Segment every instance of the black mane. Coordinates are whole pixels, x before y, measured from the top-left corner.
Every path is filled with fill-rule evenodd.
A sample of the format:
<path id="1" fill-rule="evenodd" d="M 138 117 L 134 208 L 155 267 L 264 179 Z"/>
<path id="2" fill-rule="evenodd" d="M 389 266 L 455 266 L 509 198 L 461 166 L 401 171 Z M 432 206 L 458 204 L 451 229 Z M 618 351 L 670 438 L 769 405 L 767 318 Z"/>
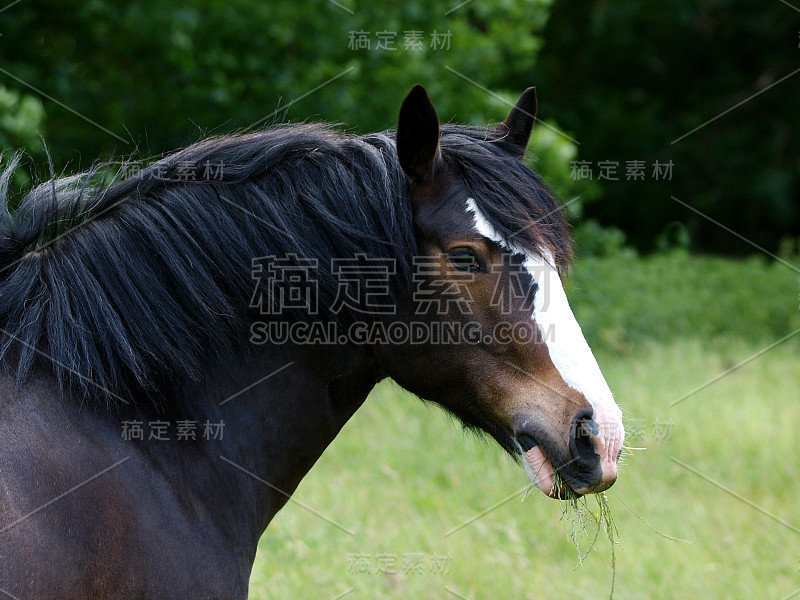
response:
<path id="1" fill-rule="evenodd" d="M 335 257 L 366 256 L 395 259 L 397 272 L 389 292 L 396 303 L 409 293 L 416 243 L 406 181 L 397 161 L 392 132 L 354 137 L 318 124 L 290 124 L 255 133 L 207 139 L 168 156 L 119 181 L 106 181 L 113 170 L 103 167 L 81 175 L 49 181 L 29 192 L 11 214 L 7 190 L 15 164 L 6 167 L 0 182 L 0 360 L 24 383 L 38 357 L 48 357 L 59 383 L 93 397 L 155 392 L 163 380 L 199 379 L 205 355 L 212 351 L 223 356 L 237 339 L 246 339 L 248 305 L 254 288 L 250 264 L 255 257 L 295 255 L 317 259 L 322 267 Z M 488 220 L 505 236 L 521 230 L 514 242 L 536 252 L 546 246 L 563 266 L 570 259 L 570 241 L 556 201 L 543 181 L 520 161 L 512 159 L 504 140 L 486 141 L 487 129 L 447 125 L 442 132 L 442 158 L 460 175 Z M 331 304 L 339 285 L 327 269 L 319 269 L 320 309 Z M 346 321 L 355 317 L 345 311 L 327 318 Z"/>

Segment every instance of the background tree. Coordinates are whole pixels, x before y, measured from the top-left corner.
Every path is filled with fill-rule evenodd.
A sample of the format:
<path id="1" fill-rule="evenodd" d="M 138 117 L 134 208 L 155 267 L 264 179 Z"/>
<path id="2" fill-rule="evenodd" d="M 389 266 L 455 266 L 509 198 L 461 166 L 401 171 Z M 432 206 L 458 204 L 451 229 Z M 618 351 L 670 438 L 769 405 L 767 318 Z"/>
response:
<path id="1" fill-rule="evenodd" d="M 545 34 L 546 44 L 537 62 L 537 82 L 547 92 L 540 94 L 542 111 L 574 133 L 580 143 L 579 156 L 596 167 L 598 161 L 620 161 L 620 181 L 602 181 L 602 201 L 587 206 L 586 216 L 623 228 L 631 242 L 643 250 L 653 250 L 684 228 L 694 249 L 735 254 L 755 252 L 749 245 L 673 200 L 672 196 L 696 208 L 758 244 L 776 252 L 782 238 L 800 235 L 800 109 L 800 13 L 781 3 L 766 3 L 755 0 L 702 0 L 698 2 L 607 2 L 603 0 L 556 1 Z M 674 161 L 672 181 L 655 180 L 648 171 L 645 181 L 625 181 L 624 162 L 643 159 L 647 163 Z M 690 131 L 743 101 L 742 105 L 682 139 Z"/>
<path id="2" fill-rule="evenodd" d="M 735 254 L 750 253 L 754 249 L 671 198 L 679 199 L 772 251 L 800 232 L 800 140 L 794 133 L 800 124 L 800 74 L 791 75 L 800 65 L 800 13 L 778 2 L 766 5 L 756 0 L 703 0 L 693 3 L 606 2 L 602 0 L 506 0 L 489 4 L 448 0 L 396 4 L 290 0 L 224 2 L 220 0 L 47 1 L 26 0 L 0 12 L 0 86 L 0 143 L 4 149 L 23 147 L 34 153 L 41 178 L 48 174 L 36 131 L 43 133 L 57 171 L 86 169 L 95 159 L 134 153 L 137 158 L 157 156 L 203 137 L 292 119 L 326 119 L 362 132 L 394 127 L 399 101 L 413 83 L 424 82 L 444 120 L 494 125 L 527 85 L 537 84 L 543 121 L 534 131 L 530 159 L 575 211 L 600 222 L 577 232 L 584 249 L 617 248 L 625 237 L 642 251 L 691 242 L 695 249 Z M 573 178 L 569 164 L 577 160 L 593 165 L 593 180 Z M 597 180 L 600 160 L 618 163 L 617 181 Z M 625 179 L 626 161 L 642 161 L 646 166 L 642 182 Z M 762 90 L 767 91 L 682 139 L 688 132 Z M 673 165 L 671 179 L 653 178 L 654 162 Z"/>
<path id="3" fill-rule="evenodd" d="M 283 120 L 316 118 L 345 123 L 359 133 L 394 127 L 400 102 L 413 83 L 424 82 L 443 119 L 489 125 L 502 119 L 524 88 L 532 83 L 531 72 L 541 41 L 537 34 L 546 22 L 550 1 L 510 0 L 490 7 L 479 3 L 451 11 L 457 3 L 441 0 L 428 3 L 383 4 L 302 0 L 244 1 L 194 0 L 178 3 L 165 0 L 135 0 L 123 3 L 98 0 L 25 1 L 0 14 L 0 44 L 7 85 L 22 90 L 27 82 L 86 118 L 82 119 L 56 103 L 46 101 L 49 146 L 57 167 L 84 168 L 97 157 L 134 151 L 149 156 L 172 150 L 202 137 Z M 354 43 L 365 38 L 368 48 Z"/>

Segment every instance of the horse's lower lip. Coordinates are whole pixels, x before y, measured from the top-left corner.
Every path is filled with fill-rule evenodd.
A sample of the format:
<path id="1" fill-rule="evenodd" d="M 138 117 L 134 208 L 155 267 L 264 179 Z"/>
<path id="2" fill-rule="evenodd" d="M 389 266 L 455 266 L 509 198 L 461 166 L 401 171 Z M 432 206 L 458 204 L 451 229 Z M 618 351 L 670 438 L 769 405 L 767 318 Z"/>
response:
<path id="1" fill-rule="evenodd" d="M 525 463 L 525 467 L 530 479 L 544 494 L 551 498 L 564 499 L 582 495 L 569 488 L 562 480 L 556 480 L 555 475 L 555 471 L 549 459 L 538 444 L 534 443 L 535 445 L 523 453 Z"/>
<path id="2" fill-rule="evenodd" d="M 538 445 L 535 445 L 523 453 L 525 464 L 525 468 L 531 481 L 544 493 L 549 496 L 551 495 L 555 482 L 554 476 L 555 472 L 549 459 Z"/>

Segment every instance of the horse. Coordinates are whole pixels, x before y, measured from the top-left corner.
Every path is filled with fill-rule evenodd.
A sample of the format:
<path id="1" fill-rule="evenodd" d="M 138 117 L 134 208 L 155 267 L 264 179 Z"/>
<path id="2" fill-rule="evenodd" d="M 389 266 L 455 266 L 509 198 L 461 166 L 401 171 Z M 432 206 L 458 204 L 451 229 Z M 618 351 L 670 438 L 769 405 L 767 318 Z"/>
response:
<path id="1" fill-rule="evenodd" d="M 525 468 L 534 484 L 552 498 L 603 492 L 615 481 L 624 432 L 620 411 L 570 309 L 561 280 L 572 259 L 571 240 L 557 197 L 524 159 L 536 112 L 536 90 L 526 89 L 505 120 L 496 126 L 442 125 L 426 90 L 417 84 L 401 102 L 396 130 L 357 136 L 322 123 L 277 124 L 263 130 L 208 138 L 137 169 L 107 164 L 73 177 L 52 178 L 12 203 L 8 189 L 16 157 L 0 177 L 0 361 L 0 594 L 13 598 L 245 598 L 258 540 L 322 453 L 380 380 L 390 377 L 407 390 L 455 415 L 466 427 L 490 437 Z"/>

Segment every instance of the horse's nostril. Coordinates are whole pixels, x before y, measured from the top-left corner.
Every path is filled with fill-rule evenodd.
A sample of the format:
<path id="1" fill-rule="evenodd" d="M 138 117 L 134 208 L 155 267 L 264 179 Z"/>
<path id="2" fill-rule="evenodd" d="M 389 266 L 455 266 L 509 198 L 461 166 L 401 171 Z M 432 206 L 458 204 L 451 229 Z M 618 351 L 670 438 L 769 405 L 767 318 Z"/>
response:
<path id="1" fill-rule="evenodd" d="M 573 420 L 570 433 L 573 455 L 573 459 L 577 462 L 587 466 L 595 463 L 598 457 L 596 451 L 593 437 L 599 433 L 599 429 L 597 423 L 592 419 L 593 411 L 590 409 L 583 409 L 577 414 Z"/>
<path id="2" fill-rule="evenodd" d="M 523 450 L 523 452 L 527 452 L 531 449 L 537 446 L 538 444 L 533 437 L 524 433 L 520 433 L 522 434 L 517 435 L 517 440 Z"/>
<path id="3" fill-rule="evenodd" d="M 616 478 L 616 462 L 608 463 L 607 456 L 608 452 L 607 443 L 602 434 L 600 425 L 594 418 L 594 413 L 592 409 L 583 409 L 577 413 L 572 421 L 569 444 L 571 460 L 563 466 L 565 478 L 576 491 L 583 494 L 588 493 L 595 493 L 606 489 L 611 486 Z"/>

